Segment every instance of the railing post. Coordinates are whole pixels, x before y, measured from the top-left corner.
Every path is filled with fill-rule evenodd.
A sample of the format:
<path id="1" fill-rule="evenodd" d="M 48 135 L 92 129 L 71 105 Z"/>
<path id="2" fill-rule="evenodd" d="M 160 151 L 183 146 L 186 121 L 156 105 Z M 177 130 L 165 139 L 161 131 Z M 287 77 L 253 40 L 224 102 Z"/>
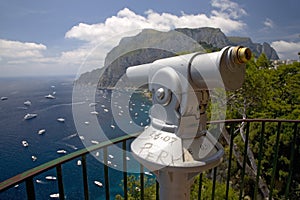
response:
<path id="1" fill-rule="evenodd" d="M 225 198 L 228 199 L 229 191 L 230 176 L 232 161 L 233 146 L 234 132 L 234 125 L 236 124 L 232 123 L 230 126 L 230 145 L 229 143 L 230 147 L 229 153 L 228 166 L 228 170 L 226 184 L 226 194 Z"/>
<path id="2" fill-rule="evenodd" d="M 249 130 L 250 122 L 247 122 L 246 127 L 246 132 L 245 145 L 244 152 L 243 165 L 242 169 L 241 178 L 240 190 L 239 199 L 242 199 L 243 194 L 244 190 L 244 180 L 246 167 L 246 163 L 248 148 L 249 132 Z"/>
<path id="3" fill-rule="evenodd" d="M 56 168 L 57 174 L 58 183 L 59 193 L 59 198 L 62 200 L 66 199 L 64 197 L 64 189 L 62 175 L 62 167 L 60 163 L 59 166 L 58 164 Z"/>
<path id="4" fill-rule="evenodd" d="M 273 166 L 271 180 L 270 191 L 269 195 L 269 199 L 272 199 L 273 191 L 273 189 L 275 185 L 275 177 L 277 168 L 277 164 L 279 149 L 280 130 L 281 126 L 281 122 L 280 121 L 278 122 L 277 131 L 275 147 L 275 154 L 273 162 Z"/>
<path id="5" fill-rule="evenodd" d="M 108 171 L 108 161 L 107 157 L 108 155 L 107 151 L 107 147 L 105 147 L 103 148 L 103 152 L 104 168 L 105 184 L 106 200 L 110 200 L 109 182 Z"/>
<path id="6" fill-rule="evenodd" d="M 83 178 L 84 192 L 84 196 L 85 200 L 88 200 L 89 198 L 88 182 L 87 173 L 86 155 L 85 153 L 83 156 L 82 154 L 82 168 Z"/>
<path id="7" fill-rule="evenodd" d="M 128 185 L 127 176 L 127 166 L 126 151 L 126 141 L 123 141 L 122 145 L 123 153 L 123 173 L 124 189 L 123 187 L 124 191 L 124 199 L 127 200 L 128 198 L 128 190 L 127 183 Z"/>
<path id="8" fill-rule="evenodd" d="M 298 124 L 296 121 L 294 125 L 293 140 L 291 146 L 290 164 L 289 167 L 289 175 L 287 181 L 285 192 L 285 198 L 288 199 L 289 199 L 289 194 L 290 186 L 292 178 L 293 170 L 293 166 L 295 153 L 295 149 L 297 137 L 297 128 Z"/>
<path id="9" fill-rule="evenodd" d="M 140 185 L 141 189 L 140 187 L 141 193 L 140 192 L 141 195 L 141 200 L 144 200 L 144 169 L 143 165 L 140 165 Z"/>
<path id="10" fill-rule="evenodd" d="M 198 200 L 201 200 L 202 186 L 202 181 L 203 173 L 200 173 L 199 178 L 199 182 L 198 195 Z"/>
<path id="11" fill-rule="evenodd" d="M 256 179 L 254 194 L 254 200 L 258 199 L 257 198 L 258 190 L 259 180 L 261 168 L 262 155 L 263 149 L 264 138 L 265 128 L 265 122 L 262 122 L 262 124 L 260 136 L 259 152 L 258 157 L 258 163 Z"/>
<path id="12" fill-rule="evenodd" d="M 26 179 L 26 185 L 27 199 L 34 200 L 35 200 L 35 192 L 34 188 L 33 177 L 28 177 L 30 178 Z"/>

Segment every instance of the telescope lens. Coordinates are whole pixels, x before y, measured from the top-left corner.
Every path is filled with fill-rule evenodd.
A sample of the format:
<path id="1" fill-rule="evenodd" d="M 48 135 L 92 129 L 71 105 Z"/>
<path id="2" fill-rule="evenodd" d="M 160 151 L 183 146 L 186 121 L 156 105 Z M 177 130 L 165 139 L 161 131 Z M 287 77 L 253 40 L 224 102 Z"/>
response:
<path id="1" fill-rule="evenodd" d="M 251 56 L 252 54 L 250 49 L 245 47 L 239 47 L 238 50 L 237 54 L 238 60 L 240 63 L 244 63 L 248 62 L 251 58 Z"/>

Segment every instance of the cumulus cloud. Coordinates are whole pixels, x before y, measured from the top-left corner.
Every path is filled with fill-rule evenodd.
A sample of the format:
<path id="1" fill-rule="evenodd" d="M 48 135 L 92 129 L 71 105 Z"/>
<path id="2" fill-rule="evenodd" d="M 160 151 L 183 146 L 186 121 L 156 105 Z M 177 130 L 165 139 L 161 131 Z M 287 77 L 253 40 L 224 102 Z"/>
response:
<path id="1" fill-rule="evenodd" d="M 271 43 L 271 46 L 276 50 L 279 55 L 280 59 L 289 59 L 291 58 L 297 60 L 298 58 L 298 52 L 300 52 L 300 42 L 289 42 L 281 40 L 279 41 L 275 41 Z"/>
<path id="2" fill-rule="evenodd" d="M 72 50 L 61 52 L 59 56 L 51 57 L 45 56 L 43 53 L 47 50 L 46 46 L 42 44 L 21 42 L 17 41 L 0 40 L 0 63 L 12 64 L 29 63 L 29 65 L 33 63 L 46 66 L 47 64 L 52 70 L 57 69 L 58 73 L 62 69 L 69 69 L 74 71 L 74 66 L 78 67 L 84 65 L 87 67 L 80 70 L 82 72 L 103 66 L 106 53 L 119 43 L 121 38 L 135 35 L 143 29 L 154 29 L 162 31 L 167 31 L 176 28 L 187 28 L 210 27 L 220 28 L 226 34 L 233 32 L 245 30 L 246 25 L 241 19 L 241 17 L 247 15 L 246 11 L 236 3 L 229 0 L 212 0 L 211 3 L 213 9 L 210 14 L 186 14 L 182 12 L 180 16 L 168 13 L 159 13 L 152 10 L 149 10 L 142 14 L 139 14 L 127 8 L 122 9 L 115 15 L 108 18 L 103 22 L 94 24 L 78 23 L 65 33 L 65 38 L 79 40 L 85 43 L 81 46 Z"/>
<path id="3" fill-rule="evenodd" d="M 127 8 L 122 9 L 114 16 L 109 17 L 102 23 L 92 24 L 80 23 L 65 33 L 65 38 L 81 40 L 87 42 L 84 46 L 74 50 L 66 52 L 63 52 L 64 59 L 84 60 L 87 55 L 91 55 L 91 50 L 98 45 L 102 45 L 103 47 L 93 58 L 97 59 L 104 60 L 106 53 L 115 46 L 117 45 L 121 38 L 135 35 L 143 29 L 153 29 L 163 31 L 167 31 L 176 28 L 188 28 L 211 27 L 219 28 L 226 34 L 235 31 L 242 31 L 247 25 L 242 21 L 238 19 L 247 14 L 245 10 L 241 8 L 238 4 L 227 0 L 213 0 L 211 3 L 214 8 L 210 15 L 202 14 L 186 14 L 182 12 L 180 16 L 175 15 L 168 13 L 158 13 L 152 10 L 145 11 L 144 15 L 140 15 Z M 93 61 L 92 56 L 85 60 L 85 65 L 90 65 L 87 63 Z"/>
<path id="4" fill-rule="evenodd" d="M 231 3 L 235 6 L 229 7 L 220 7 L 220 2 L 224 1 L 229 2 L 228 0 L 222 0 L 220 1 L 213 1 L 212 5 L 220 10 L 214 10 L 210 16 L 203 14 L 188 15 L 183 13 L 179 16 L 167 13 L 159 13 L 149 10 L 145 12 L 145 16 L 139 15 L 127 8 L 119 11 L 117 15 L 106 19 L 105 23 L 91 24 L 80 23 L 72 28 L 65 34 L 65 38 L 73 38 L 90 42 L 102 42 L 114 35 L 121 33 L 129 32 L 133 30 L 151 28 L 164 31 L 176 28 L 195 28 L 208 26 L 211 27 L 221 28 L 226 33 L 241 30 L 247 25 L 241 21 L 235 20 L 246 13 L 243 9 L 239 8 L 236 3 Z"/>
<path id="5" fill-rule="evenodd" d="M 238 4 L 229 0 L 212 0 L 211 3 L 212 7 L 219 9 L 217 10 L 213 10 L 212 13 L 217 16 L 222 16 L 228 18 L 239 19 L 239 18 L 244 16 L 247 15 L 247 12 Z"/>
<path id="6" fill-rule="evenodd" d="M 5 58 L 20 59 L 20 58 L 24 59 L 33 58 L 40 58 L 43 56 L 42 52 L 48 48 L 45 45 L 41 44 L 31 43 L 27 42 L 13 41 L 0 39 L 0 57 Z"/>

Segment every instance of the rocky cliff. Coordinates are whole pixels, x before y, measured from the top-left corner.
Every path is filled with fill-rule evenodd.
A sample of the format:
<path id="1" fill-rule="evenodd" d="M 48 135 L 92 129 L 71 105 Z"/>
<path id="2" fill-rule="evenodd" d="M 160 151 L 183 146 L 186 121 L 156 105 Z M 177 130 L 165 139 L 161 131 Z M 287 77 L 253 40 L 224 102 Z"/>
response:
<path id="1" fill-rule="evenodd" d="M 204 52 L 207 51 L 214 51 L 230 45 L 240 45 L 249 47 L 256 56 L 258 56 L 264 52 L 269 59 L 278 59 L 278 56 L 275 50 L 267 43 L 260 44 L 251 42 L 253 41 L 249 38 L 241 37 L 227 37 L 220 29 L 214 28 L 201 28 L 193 29 L 184 28 L 180 29 L 176 29 L 168 32 L 162 32 L 149 29 L 144 30 L 135 36 L 123 38 L 120 42 L 118 46 L 114 47 L 107 55 L 105 61 L 105 67 L 88 72 L 82 75 L 77 81 L 84 84 L 98 84 L 99 88 L 113 87 L 116 83 L 123 75 L 128 67 L 152 62 L 159 59 L 181 54 L 198 51 Z"/>

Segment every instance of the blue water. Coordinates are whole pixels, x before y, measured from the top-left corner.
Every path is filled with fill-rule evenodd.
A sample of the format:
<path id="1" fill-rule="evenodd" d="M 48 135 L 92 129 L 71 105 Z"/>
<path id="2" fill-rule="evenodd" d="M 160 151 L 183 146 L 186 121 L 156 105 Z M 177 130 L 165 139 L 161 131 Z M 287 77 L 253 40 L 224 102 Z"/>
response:
<path id="1" fill-rule="evenodd" d="M 11 177 L 63 155 L 56 153 L 57 149 L 63 149 L 70 153 L 83 148 L 88 142 L 83 143 L 78 134 L 74 121 L 72 110 L 72 103 L 73 77 L 50 77 L 46 78 L 0 78 L 0 97 L 8 97 L 8 100 L 0 100 L 0 153 L 1 157 L 0 166 L 1 171 L 0 176 L 1 182 Z M 111 110 L 111 91 L 106 90 L 96 95 L 96 99 L 86 99 L 83 95 L 81 99 L 77 99 L 78 106 L 86 107 L 89 103 L 97 101 L 97 105 L 93 109 L 100 112 L 97 118 L 103 129 L 105 137 L 99 137 L 97 139 L 112 138 L 126 134 L 117 127 L 112 129 L 110 125 L 114 122 L 111 112 L 103 112 L 103 106 Z M 82 168 L 76 164 L 78 160 L 75 160 L 63 165 L 63 179 L 65 186 L 66 199 L 83 199 L 82 172 Z M 90 155 L 87 157 L 88 165 L 88 179 L 91 199 L 104 199 L 105 189 L 97 186 L 93 183 L 94 179 L 104 183 L 103 168 L 103 164 L 97 160 L 95 156 Z M 35 189 L 37 199 L 50 199 L 49 195 L 58 192 L 57 181 L 50 181 L 45 179 L 45 176 L 56 176 L 56 171 L 52 170 L 39 175 L 35 180 Z M 142 97 L 137 97 L 135 101 L 136 106 L 132 112 L 138 112 L 138 117 L 134 117 L 134 122 L 138 124 L 146 125 L 150 122 L 146 111 L 150 108 L 150 103 Z M 110 195 L 112 200 L 117 193 L 123 195 L 122 184 L 122 173 L 112 167 L 109 169 L 110 187 Z M 0 193 L 0 199 L 25 199 L 25 185 L 21 184 L 4 192 Z M 35 113 L 39 115 L 35 118 L 30 120 L 24 120 L 23 118 L 26 113 Z M 128 163 L 132 168 L 139 166 L 132 158 Z M 46 133 L 40 136 L 36 133 L 41 129 L 46 129 Z M 44 95 L 54 94 L 55 99 L 46 99 Z M 24 148 L 22 145 L 22 140 L 26 140 L 30 146 Z M 24 102 L 28 100 L 32 102 L 32 106 L 25 106 Z M 65 119 L 65 123 L 61 123 L 56 120 L 61 117 Z M 93 126 L 89 125 L 87 131 L 93 132 Z M 37 156 L 37 161 L 32 161 L 31 155 Z M 119 164 L 117 160 L 119 155 L 115 155 L 115 162 Z M 95 155 L 96 151 L 91 153 Z"/>

